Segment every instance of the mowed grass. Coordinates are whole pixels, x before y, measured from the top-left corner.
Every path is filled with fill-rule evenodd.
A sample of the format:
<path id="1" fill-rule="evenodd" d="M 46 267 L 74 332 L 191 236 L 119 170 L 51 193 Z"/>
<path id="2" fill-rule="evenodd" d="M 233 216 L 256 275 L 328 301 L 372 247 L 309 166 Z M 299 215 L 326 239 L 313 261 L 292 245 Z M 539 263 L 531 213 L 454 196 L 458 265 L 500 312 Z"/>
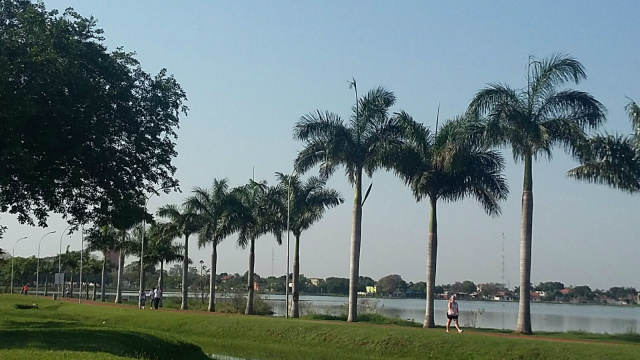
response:
<path id="1" fill-rule="evenodd" d="M 601 335 L 592 341 L 549 340 L 541 337 L 513 337 L 491 332 L 446 333 L 441 329 L 426 329 L 402 326 L 301 319 L 288 319 L 256 316 L 170 311 L 139 310 L 133 307 L 95 306 L 88 302 L 81 304 L 14 295 L 0 295 L 0 359 L 113 359 L 126 358 L 149 359 L 207 359 L 211 353 L 250 359 L 447 359 L 451 358 L 474 359 L 640 359 L 640 338 L 632 333 L 626 337 Z M 31 304 L 37 301 L 38 309 L 16 309 L 15 304 Z M 565 336 L 580 339 L 584 334 L 570 334 Z"/>

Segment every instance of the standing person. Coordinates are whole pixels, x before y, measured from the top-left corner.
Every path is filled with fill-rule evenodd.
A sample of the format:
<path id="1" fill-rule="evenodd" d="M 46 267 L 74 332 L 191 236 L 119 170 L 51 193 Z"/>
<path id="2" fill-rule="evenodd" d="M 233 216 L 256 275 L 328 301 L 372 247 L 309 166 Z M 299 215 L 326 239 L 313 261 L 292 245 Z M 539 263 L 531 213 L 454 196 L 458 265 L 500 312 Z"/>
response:
<path id="1" fill-rule="evenodd" d="M 162 297 L 162 291 L 159 286 L 155 291 L 154 305 L 154 309 L 157 310 L 161 299 Z"/>
<path id="2" fill-rule="evenodd" d="M 145 289 L 143 289 L 140 294 L 140 301 L 141 309 L 144 309 L 145 307 L 146 298 L 146 294 L 144 290 Z"/>
<path id="3" fill-rule="evenodd" d="M 66 287 L 65 293 L 66 291 L 66 297 L 67 299 L 71 297 L 72 297 L 72 292 L 71 287 L 72 286 L 68 285 Z"/>
<path id="4" fill-rule="evenodd" d="M 460 334 L 464 331 L 459 327 L 458 320 L 459 314 L 458 305 L 455 295 L 452 295 L 448 303 L 447 318 L 448 319 L 446 325 L 446 332 L 449 332 L 449 328 L 452 320 L 454 321 L 456 329 L 457 329 Z"/>
<path id="5" fill-rule="evenodd" d="M 25 296 L 28 295 L 28 286 L 29 285 L 25 284 L 22 289 L 22 291 Z"/>
<path id="6" fill-rule="evenodd" d="M 150 309 L 154 309 L 155 300 L 155 287 L 152 287 L 152 288 L 149 293 L 150 305 Z"/>

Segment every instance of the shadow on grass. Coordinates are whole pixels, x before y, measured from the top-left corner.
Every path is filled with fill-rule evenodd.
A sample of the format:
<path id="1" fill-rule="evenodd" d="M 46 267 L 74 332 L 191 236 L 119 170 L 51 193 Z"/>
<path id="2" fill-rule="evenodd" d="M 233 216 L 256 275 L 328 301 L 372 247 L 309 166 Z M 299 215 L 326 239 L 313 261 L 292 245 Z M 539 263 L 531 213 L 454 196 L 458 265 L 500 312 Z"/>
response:
<path id="1" fill-rule="evenodd" d="M 30 323 L 19 329 L 0 329 L 0 350 L 7 349 L 27 349 L 53 351 L 71 351 L 105 353 L 123 357 L 158 360 L 171 359 L 210 359 L 197 345 L 159 337 L 149 334 L 131 331 L 121 331 L 113 329 L 97 329 L 81 327 L 58 326 L 62 324 L 52 321 L 46 321 L 41 323 Z"/>
<path id="2" fill-rule="evenodd" d="M 590 333 L 581 331 L 571 331 L 567 332 L 542 332 L 536 333 L 537 335 L 557 338 L 562 339 L 572 339 L 592 341 L 611 342 L 615 342 L 635 344 L 640 344 L 640 333 L 630 331 L 625 333 L 611 334 Z"/>

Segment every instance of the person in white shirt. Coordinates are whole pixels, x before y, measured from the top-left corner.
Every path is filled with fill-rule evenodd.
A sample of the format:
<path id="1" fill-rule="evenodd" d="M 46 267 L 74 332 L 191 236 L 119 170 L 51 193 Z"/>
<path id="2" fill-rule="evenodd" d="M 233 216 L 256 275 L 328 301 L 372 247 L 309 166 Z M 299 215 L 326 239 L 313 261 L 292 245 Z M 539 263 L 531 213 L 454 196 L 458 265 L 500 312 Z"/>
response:
<path id="1" fill-rule="evenodd" d="M 162 292 L 160 288 L 158 288 L 160 287 L 156 288 L 154 295 L 155 295 L 154 300 L 154 309 L 157 310 L 161 299 L 162 297 Z"/>
<path id="2" fill-rule="evenodd" d="M 455 326 L 460 334 L 464 331 L 459 327 L 458 320 L 459 315 L 458 302 L 457 304 L 455 295 L 452 295 L 449 301 L 448 306 L 447 315 L 446 332 L 449 332 L 449 328 L 452 320 L 454 321 Z"/>
<path id="3" fill-rule="evenodd" d="M 153 309 L 154 307 L 155 289 L 153 286 L 149 293 L 150 307 L 150 309 Z"/>

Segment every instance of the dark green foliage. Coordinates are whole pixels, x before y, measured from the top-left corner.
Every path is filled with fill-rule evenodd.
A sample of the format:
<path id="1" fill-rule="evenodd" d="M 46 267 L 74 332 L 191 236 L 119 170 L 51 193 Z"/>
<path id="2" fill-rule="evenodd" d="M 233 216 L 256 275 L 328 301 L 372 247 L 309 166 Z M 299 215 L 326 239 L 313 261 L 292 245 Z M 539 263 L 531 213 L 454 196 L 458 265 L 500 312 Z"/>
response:
<path id="1" fill-rule="evenodd" d="M 397 291 L 406 291 L 407 283 L 403 280 L 401 276 L 396 274 L 391 274 L 393 275 L 388 275 L 378 280 L 377 285 L 377 293 L 386 296 L 391 295 Z"/>
<path id="2" fill-rule="evenodd" d="M 112 209 L 140 198 L 159 184 L 172 188 L 178 185 L 173 176 L 176 170 L 170 161 L 177 155 L 174 142 L 180 114 L 187 110 L 183 104 L 187 97 L 178 82 L 163 69 L 156 76 L 145 72 L 132 54 L 119 49 L 110 52 L 103 43 L 102 30 L 96 28 L 96 19 L 83 17 L 69 8 L 62 14 L 46 11 L 44 4 L 21 0 L 0 0 L 0 212 L 16 213 L 20 222 L 45 226 L 49 212 L 60 213 L 78 223 L 85 223 L 104 216 Z"/>
<path id="3" fill-rule="evenodd" d="M 345 278 L 330 277 L 326 279 L 326 285 L 327 293 L 332 294 L 348 294 L 349 290 L 349 279 Z"/>
<path id="4" fill-rule="evenodd" d="M 640 192 L 640 107 L 632 100 L 626 107 L 634 133 L 630 136 L 626 136 L 605 134 L 592 137 L 579 149 L 578 155 L 581 165 L 569 171 L 568 175 L 576 179 L 609 186 L 632 194 Z"/>

